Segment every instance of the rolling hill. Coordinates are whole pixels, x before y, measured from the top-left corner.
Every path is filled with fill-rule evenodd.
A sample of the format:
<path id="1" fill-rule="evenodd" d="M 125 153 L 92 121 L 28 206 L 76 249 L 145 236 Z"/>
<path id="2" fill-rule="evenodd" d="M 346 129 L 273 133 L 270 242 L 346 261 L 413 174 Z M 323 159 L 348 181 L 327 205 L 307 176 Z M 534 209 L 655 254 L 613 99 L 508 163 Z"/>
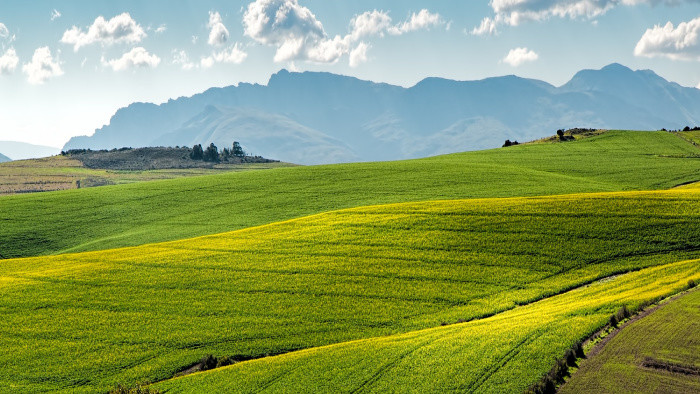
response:
<path id="1" fill-rule="evenodd" d="M 700 90 L 681 86 L 665 80 L 649 70 L 633 71 L 619 64 L 612 64 L 599 70 L 582 70 L 565 85 L 557 87 L 541 81 L 508 76 L 472 81 L 456 81 L 438 78 L 428 78 L 409 88 L 359 80 L 355 78 L 325 73 L 293 73 L 283 70 L 271 76 L 267 85 L 247 84 L 211 89 L 191 97 L 183 97 L 161 104 L 135 103 L 116 112 L 109 123 L 90 136 L 73 137 L 63 149 L 83 148 L 104 149 L 161 145 L 190 145 L 198 143 L 228 146 L 234 140 L 240 141 L 247 150 L 274 159 L 302 164 L 332 163 L 353 161 L 395 160 L 498 147 L 506 140 L 531 140 L 553 132 L 559 128 L 582 127 L 654 130 L 700 124 Z"/>
<path id="2" fill-rule="evenodd" d="M 0 256 L 11 257 L 94 250 L 187 238 L 244 228 L 336 209 L 408 201 L 485 197 L 529 196 L 602 191 L 660 189 L 700 180 L 700 162 L 697 158 L 699 149 L 674 133 L 658 132 L 628 132 L 618 131 L 574 142 L 531 144 L 478 152 L 470 152 L 409 161 L 365 163 L 274 169 L 261 172 L 240 173 L 80 190 L 2 197 L 0 208 Z"/>
<path id="3" fill-rule="evenodd" d="M 681 188 L 670 191 L 599 193 L 528 198 L 476 199 L 395 204 L 338 211 L 217 235 L 123 249 L 7 260 L 0 263 L 0 344 L 5 352 L 5 367 L 0 370 L 0 387 L 16 391 L 104 392 L 112 386 L 167 379 L 193 365 L 208 354 L 240 360 L 284 353 L 290 354 L 236 365 L 216 372 L 213 390 L 255 391 L 265 388 L 274 391 L 296 391 L 302 387 L 332 390 L 342 384 L 381 392 L 394 387 L 472 387 L 484 392 L 526 387 L 551 367 L 551 358 L 600 327 L 622 303 L 632 307 L 682 289 L 690 279 L 700 280 L 699 261 L 700 248 L 700 188 Z M 207 391 L 207 374 L 166 383 Z"/>

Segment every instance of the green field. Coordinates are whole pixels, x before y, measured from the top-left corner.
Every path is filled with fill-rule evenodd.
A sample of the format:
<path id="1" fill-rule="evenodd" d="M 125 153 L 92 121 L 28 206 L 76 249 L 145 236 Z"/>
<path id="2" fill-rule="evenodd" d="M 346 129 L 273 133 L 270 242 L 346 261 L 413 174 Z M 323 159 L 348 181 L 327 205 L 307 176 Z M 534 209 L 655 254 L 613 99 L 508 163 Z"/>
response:
<path id="1" fill-rule="evenodd" d="M 0 263 L 0 346 L 4 351 L 5 368 L 0 369 L 0 388 L 9 391 L 42 391 L 99 392 L 115 385 L 166 379 L 208 354 L 219 356 L 258 357 L 361 339 L 401 334 L 464 320 L 478 319 L 511 310 L 507 316 L 517 316 L 524 305 L 614 274 L 663 265 L 655 274 L 633 276 L 652 287 L 635 283 L 631 303 L 670 293 L 699 275 L 698 261 L 667 266 L 675 262 L 700 257 L 700 188 L 681 188 L 669 191 L 607 193 L 525 198 L 458 200 L 399 204 L 342 210 L 208 237 L 115 250 L 7 260 Z M 626 298 L 611 289 L 615 298 L 609 302 L 602 298 L 574 313 L 592 316 L 579 324 L 553 317 L 552 328 L 527 325 L 544 336 L 528 351 L 554 355 L 563 346 L 590 333 Z M 445 387 L 478 377 L 444 370 Z M 500 326 L 499 342 L 526 332 L 515 322 L 512 331 Z M 367 359 L 368 371 L 397 353 L 376 352 L 377 359 Z M 548 355 L 527 373 L 528 379 L 535 377 L 552 362 Z M 557 346 L 545 350 L 542 344 L 556 340 Z M 573 331 L 560 339 L 559 335 L 567 326 Z M 377 380 L 389 385 L 392 374 Z M 566 316 L 564 305 L 556 316 Z M 477 353 L 479 347 L 462 350 Z M 517 363 L 507 369 L 521 370 Z M 499 357 L 501 350 L 487 356 Z"/>
<path id="2" fill-rule="evenodd" d="M 95 250 L 180 239 L 244 228 L 336 209 L 397 202 L 486 197 L 530 196 L 603 191 L 661 189 L 700 179 L 700 161 L 697 157 L 698 148 L 674 134 L 663 132 L 610 132 L 576 142 L 523 145 L 494 150 L 456 154 L 412 161 L 347 164 L 327 166 L 288 168 L 57 192 L 0 197 L 0 256 L 7 258 Z"/>
<path id="3" fill-rule="evenodd" d="M 446 392 L 523 393 L 533 381 L 550 369 L 554 359 L 559 357 L 574 343 L 604 324 L 610 315 L 621 305 L 635 306 L 650 299 L 655 299 L 679 290 L 688 276 L 700 277 L 699 260 L 646 269 L 536 302 L 486 319 L 397 335 L 345 343 L 247 362 L 163 382 L 154 386 L 168 393 L 224 392 L 228 393 L 267 392 L 297 393 L 302 392 Z M 573 392 L 601 392 L 595 384 Z"/>
<path id="4" fill-rule="evenodd" d="M 14 194 L 65 190 L 108 185 L 125 184 L 138 182 L 216 174 L 227 172 L 275 168 L 290 166 L 286 163 L 240 164 L 223 164 L 211 165 L 211 168 L 181 168 L 129 171 L 87 168 L 81 161 L 65 156 L 52 156 L 47 158 L 14 161 L 0 164 L 0 196 Z"/>
<path id="5" fill-rule="evenodd" d="M 607 344 L 598 355 L 582 363 L 581 367 L 561 389 L 561 393 L 595 392 L 600 393 L 656 393 L 660 392 L 695 393 L 700 392 L 700 360 L 698 356 L 700 349 L 700 291 L 694 291 L 660 307 L 650 315 L 627 326 Z M 687 371 L 695 370 L 695 374 L 672 372 L 661 369 L 665 365 L 680 367 Z"/>

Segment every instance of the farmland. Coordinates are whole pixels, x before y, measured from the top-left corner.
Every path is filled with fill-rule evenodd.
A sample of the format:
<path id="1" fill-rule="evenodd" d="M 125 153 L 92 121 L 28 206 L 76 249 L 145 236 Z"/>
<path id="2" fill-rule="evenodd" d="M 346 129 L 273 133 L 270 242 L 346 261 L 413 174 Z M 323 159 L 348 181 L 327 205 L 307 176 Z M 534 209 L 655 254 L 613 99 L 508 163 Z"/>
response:
<path id="1" fill-rule="evenodd" d="M 230 392 L 374 392 L 403 391 L 407 387 L 416 392 L 447 392 L 520 393 L 550 369 L 553 359 L 560 357 L 574 343 L 604 324 L 617 306 L 626 305 L 633 306 L 681 290 L 687 276 L 699 276 L 698 261 L 688 261 L 652 268 L 621 276 L 604 283 L 597 283 L 518 308 L 481 320 L 402 334 L 339 344 L 252 361 L 167 381 L 154 386 L 168 393 Z M 601 392 L 594 385 L 574 392 Z"/>
<path id="2" fill-rule="evenodd" d="M 439 387 L 488 391 L 512 390 L 524 388 L 551 367 L 552 358 L 599 327 L 623 303 L 631 306 L 679 291 L 691 278 L 700 279 L 700 258 L 700 189 L 680 188 L 667 191 L 602 193 L 526 198 L 478 199 L 407 203 L 347 209 L 206 237 L 113 250 L 6 260 L 0 265 L 0 345 L 5 351 L 5 367 L 0 372 L 0 389 L 11 391 L 41 391 L 100 392 L 120 384 L 166 380 L 208 354 L 249 358 L 286 353 L 282 356 L 242 363 L 208 374 L 165 382 L 163 388 L 221 387 L 244 391 L 269 387 L 276 391 L 291 391 L 325 382 L 308 380 L 326 373 L 329 385 L 349 384 L 377 391 L 405 385 L 435 384 Z M 635 271 L 598 284 L 582 287 L 605 277 Z M 435 380 L 422 382 L 428 369 Z M 214 383 L 198 381 L 215 375 Z"/>
<path id="3" fill-rule="evenodd" d="M 378 204 L 442 199 L 531 196 L 604 191 L 662 189 L 700 180 L 700 162 L 697 158 L 698 148 L 672 133 L 615 131 L 573 142 L 523 145 L 494 150 L 456 154 L 418 160 L 272 169 L 77 190 L 2 197 L 0 207 L 0 255 L 7 258 L 96 250 L 181 239 L 233 230 L 300 217 L 330 210 Z"/>
<path id="4" fill-rule="evenodd" d="M 700 336 L 700 309 L 700 291 L 694 291 L 660 307 L 650 315 L 629 325 L 604 346 L 599 354 L 583 363 L 571 380 L 562 388 L 561 393 L 574 393 L 595 391 L 601 393 L 618 393 L 623 392 L 650 393 L 669 391 L 690 393 L 700 391 L 700 363 L 697 356 Z"/>
<path id="5" fill-rule="evenodd" d="M 230 165 L 226 164 L 221 164 L 188 168 L 176 168 L 132 171 L 88 168 L 79 160 L 65 156 L 54 156 L 45 158 L 15 161 L 0 164 L 0 196 L 12 194 L 54 191 L 109 185 L 122 184 L 155 180 L 168 179 L 215 174 L 230 171 L 242 171 L 256 169 L 264 169 L 281 167 L 288 165 L 283 163 L 243 164 Z"/>

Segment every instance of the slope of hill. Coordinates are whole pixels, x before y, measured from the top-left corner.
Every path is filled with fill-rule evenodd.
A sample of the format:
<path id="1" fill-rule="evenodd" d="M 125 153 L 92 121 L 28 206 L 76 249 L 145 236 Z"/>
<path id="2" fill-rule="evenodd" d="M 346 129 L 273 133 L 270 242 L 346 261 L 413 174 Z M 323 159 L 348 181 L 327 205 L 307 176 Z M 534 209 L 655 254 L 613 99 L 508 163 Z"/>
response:
<path id="1" fill-rule="evenodd" d="M 55 155 L 59 153 L 60 149 L 58 148 L 13 141 L 0 141 L 0 151 L 13 160 L 20 160 L 46 157 Z"/>
<path id="2" fill-rule="evenodd" d="M 276 168 L 294 165 L 283 163 L 237 163 L 229 162 L 216 164 L 190 160 L 176 160 L 181 158 L 167 154 L 159 155 L 156 148 L 143 148 L 130 151 L 114 152 L 88 152 L 72 155 L 60 155 L 37 159 L 29 159 L 4 163 L 0 167 L 0 195 L 41 192 L 83 188 L 108 185 L 121 184 L 215 174 L 226 172 Z"/>
<path id="3" fill-rule="evenodd" d="M 409 89 L 326 73 L 291 73 L 283 70 L 272 76 L 266 86 L 246 84 L 212 89 L 188 98 L 184 97 L 161 104 L 135 103 L 116 112 L 109 124 L 99 129 L 90 137 L 74 137 L 63 148 L 108 148 L 190 144 L 194 141 L 228 145 L 232 139 L 240 141 L 247 150 L 283 161 L 313 164 L 353 161 L 406 159 L 460 151 L 500 147 L 504 140 L 533 140 L 560 128 L 583 127 L 654 130 L 700 124 L 700 90 L 681 86 L 667 81 L 648 70 L 633 71 L 616 63 L 599 70 L 584 70 L 575 75 L 570 82 L 558 88 L 541 81 L 508 76 L 472 81 L 455 81 L 429 77 Z"/>
<path id="4" fill-rule="evenodd" d="M 575 343 L 603 324 L 622 304 L 631 308 L 682 289 L 683 281 L 689 277 L 700 277 L 693 265 L 700 264 L 700 259 L 641 270 L 603 283 L 597 283 L 480 320 L 402 334 L 343 343 L 240 363 L 232 366 L 165 381 L 154 387 L 168 393 L 231 392 L 449 392 L 522 393 L 551 368 L 554 359 L 558 359 Z M 600 386 L 593 385 L 573 392 L 602 392 Z M 619 386 L 612 393 L 626 392 L 629 386 Z M 698 386 L 685 379 L 687 389 Z M 675 388 L 683 386 L 660 386 Z M 697 360 L 697 354 L 690 357 Z"/>
<path id="5" fill-rule="evenodd" d="M 8 157 L 0 153 L 0 163 L 5 162 L 12 161 L 10 160 L 13 160 Z"/>
<path id="6" fill-rule="evenodd" d="M 562 394 L 587 392 L 608 393 L 633 392 L 638 393 L 655 393 L 669 391 L 684 393 L 700 392 L 700 363 L 697 340 L 700 336 L 700 291 L 693 291 L 663 305 L 648 316 L 628 325 L 606 344 L 598 354 L 584 361 L 574 375 L 560 390 Z"/>
<path id="7" fill-rule="evenodd" d="M 301 377 L 293 371 L 298 362 L 285 363 L 291 357 L 315 371 L 345 371 L 355 382 L 383 369 L 384 373 L 368 385 L 383 392 L 389 383 L 411 388 L 415 382 L 396 379 L 438 379 L 446 387 L 473 381 L 487 388 L 516 374 L 518 385 L 526 385 L 549 367 L 550 357 L 597 328 L 623 302 L 633 305 L 680 289 L 691 277 L 700 280 L 697 262 L 673 263 L 700 256 L 700 189 L 687 188 L 669 191 L 606 193 L 527 198 L 487 199 L 412 203 L 349 209 L 208 237 L 122 249 L 2 261 L 0 265 L 0 345 L 4 351 L 4 366 L 0 371 L 0 386 L 26 392 L 42 390 L 81 392 L 105 391 L 111 386 L 168 378 L 209 354 L 244 359 L 355 340 L 410 332 L 465 320 L 475 321 L 423 337 L 421 333 L 379 340 L 366 345 L 350 343 L 331 353 L 321 349 L 306 363 L 307 352 L 282 359 L 282 384 L 312 384 L 322 373 Z M 569 296 L 545 302 L 544 314 L 518 307 L 609 276 L 653 266 L 657 268 L 632 274 L 633 282 L 620 279 Z M 269 369 L 253 367 L 251 390 L 261 373 L 272 379 L 279 375 Z M 345 374 L 333 372 L 332 386 L 344 381 Z M 513 354 L 513 343 L 524 345 Z M 589 293 L 604 288 L 604 296 Z M 479 320 L 496 313 L 492 320 Z M 397 369 L 382 368 L 396 363 Z"/>
<path id="8" fill-rule="evenodd" d="M 437 199 L 547 195 L 580 192 L 667 188 L 699 179 L 700 162 L 697 158 L 698 148 L 669 132 L 609 132 L 586 140 L 563 143 L 523 145 L 487 151 L 462 153 L 412 161 L 364 163 L 311 167 L 301 167 L 203 177 L 41 194 L 3 197 L 0 206 L 0 255 L 14 257 L 73 251 L 95 250 L 178 239 L 233 230 L 340 208 L 386 203 Z"/>

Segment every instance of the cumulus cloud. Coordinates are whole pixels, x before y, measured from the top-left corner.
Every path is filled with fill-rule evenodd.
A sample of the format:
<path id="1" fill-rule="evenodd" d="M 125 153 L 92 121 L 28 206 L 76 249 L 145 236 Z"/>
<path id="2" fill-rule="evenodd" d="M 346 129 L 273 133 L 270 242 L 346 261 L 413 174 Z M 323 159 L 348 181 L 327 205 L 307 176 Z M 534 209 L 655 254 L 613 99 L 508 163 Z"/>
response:
<path id="1" fill-rule="evenodd" d="M 241 49 L 238 43 L 225 49 L 214 53 L 210 56 L 202 58 L 200 63 L 203 68 L 207 68 L 211 67 L 216 63 L 241 64 L 247 57 L 247 53 Z"/>
<path id="2" fill-rule="evenodd" d="M 222 19 L 219 13 L 209 11 L 209 21 L 207 26 L 210 28 L 210 32 L 208 40 L 208 44 L 214 46 L 218 46 L 222 45 L 226 43 L 229 37 L 229 32 L 223 23 Z"/>
<path id="3" fill-rule="evenodd" d="M 19 58 L 17 57 L 16 52 L 14 48 L 9 48 L 0 58 L 0 75 L 8 75 L 13 73 L 17 66 L 19 62 Z"/>
<path id="4" fill-rule="evenodd" d="M 27 75 L 29 84 L 42 84 L 49 79 L 64 74 L 59 61 L 53 59 L 50 49 L 47 47 L 40 47 L 35 50 L 31 62 L 23 64 L 22 71 Z"/>
<path id="5" fill-rule="evenodd" d="M 53 21 L 56 19 L 60 18 L 62 16 L 60 12 L 58 10 L 54 9 L 53 9 L 51 13 L 50 20 Z"/>
<path id="6" fill-rule="evenodd" d="M 525 47 L 521 47 L 519 48 L 511 49 L 507 55 L 502 59 L 502 62 L 508 64 L 513 67 L 517 67 L 527 62 L 534 62 L 539 58 L 538 54 L 531 50 Z"/>
<path id="7" fill-rule="evenodd" d="M 516 26 L 527 21 L 541 21 L 554 17 L 576 19 L 580 18 L 587 19 L 592 19 L 603 15 L 615 7 L 620 6 L 633 6 L 643 4 L 652 5 L 663 4 L 672 6 L 685 2 L 698 2 L 698 0 L 491 0 L 490 5 L 494 12 L 494 16 L 484 18 L 479 26 L 475 27 L 471 33 L 476 35 L 493 34 L 497 33 L 497 25 L 504 25 Z"/>
<path id="8" fill-rule="evenodd" d="M 427 9 L 423 9 L 417 13 L 413 13 L 408 20 L 396 26 L 389 28 L 389 32 L 392 34 L 398 35 L 423 29 L 428 29 L 431 27 L 443 24 L 442 19 L 438 13 L 430 13 Z"/>
<path id="9" fill-rule="evenodd" d="M 404 22 L 393 26 L 391 17 L 386 12 L 376 10 L 364 12 L 351 18 L 348 35 L 329 37 L 322 24 L 309 9 L 300 5 L 297 0 L 256 0 L 248 5 L 243 17 L 244 34 L 259 43 L 277 48 L 274 58 L 275 62 L 291 62 L 299 60 L 323 63 L 332 63 L 338 61 L 342 56 L 354 54 L 351 60 L 355 66 L 365 59 L 369 45 L 365 43 L 356 44 L 363 38 L 370 36 L 382 36 L 386 33 L 396 35 L 427 28 L 444 23 L 439 15 L 425 10 L 413 14 Z"/>
<path id="10" fill-rule="evenodd" d="M 636 46 L 634 52 L 635 56 L 648 57 L 666 57 L 675 60 L 695 60 L 700 61 L 700 16 L 688 22 L 683 22 L 675 26 L 670 21 L 663 26 L 657 25 L 652 28 L 647 29 Z"/>
<path id="11" fill-rule="evenodd" d="M 117 59 L 108 60 L 102 59 L 102 65 L 111 67 L 115 71 L 122 71 L 137 68 L 153 68 L 157 67 L 161 60 L 158 56 L 148 53 L 142 46 L 134 48 Z"/>
<path id="12" fill-rule="evenodd" d="M 136 43 L 141 41 L 146 35 L 144 29 L 131 17 L 129 13 L 123 13 L 108 20 L 101 16 L 97 17 L 92 25 L 85 31 L 75 26 L 70 29 L 65 31 L 61 39 L 62 43 L 73 45 L 76 52 L 82 47 L 96 43 L 100 43 L 103 45 L 111 45 L 117 43 Z"/>
<path id="13" fill-rule="evenodd" d="M 360 42 L 357 47 L 352 50 L 349 55 L 349 63 L 350 67 L 356 67 L 363 63 L 367 61 L 367 51 L 369 47 L 368 43 Z"/>
<path id="14" fill-rule="evenodd" d="M 180 65 L 183 70 L 190 70 L 195 68 L 197 65 L 190 61 L 188 54 L 183 50 L 178 50 L 174 49 L 172 52 L 173 57 L 172 64 Z"/>

